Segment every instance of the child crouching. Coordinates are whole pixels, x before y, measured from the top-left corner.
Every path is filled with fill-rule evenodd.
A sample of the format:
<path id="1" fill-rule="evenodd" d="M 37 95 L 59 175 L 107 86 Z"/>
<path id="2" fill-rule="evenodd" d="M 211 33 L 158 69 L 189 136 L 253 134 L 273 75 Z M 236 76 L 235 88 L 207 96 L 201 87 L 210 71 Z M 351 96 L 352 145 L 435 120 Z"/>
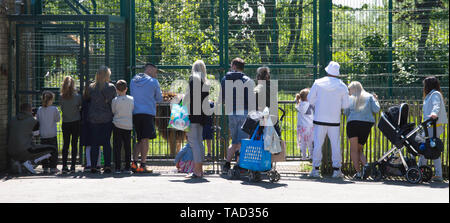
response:
<path id="1" fill-rule="evenodd" d="M 180 151 L 176 156 L 174 161 L 176 165 L 177 169 L 179 173 L 188 173 L 188 174 L 193 172 L 194 164 L 193 159 L 193 155 L 192 150 L 189 144 L 186 144 Z"/>

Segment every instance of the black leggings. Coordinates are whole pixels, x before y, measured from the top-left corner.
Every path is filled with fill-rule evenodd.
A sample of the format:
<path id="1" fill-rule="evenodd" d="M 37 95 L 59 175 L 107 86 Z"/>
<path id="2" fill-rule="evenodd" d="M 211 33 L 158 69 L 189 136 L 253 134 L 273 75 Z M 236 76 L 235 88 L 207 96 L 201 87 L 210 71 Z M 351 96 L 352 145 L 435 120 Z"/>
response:
<path id="1" fill-rule="evenodd" d="M 55 168 L 57 167 L 58 157 L 58 149 L 57 151 L 58 146 L 57 141 L 57 137 L 53 137 L 55 138 L 41 138 L 41 144 L 44 145 L 49 145 L 54 146 L 55 150 L 51 152 L 51 157 L 48 159 L 41 162 L 43 168 Z"/>
<path id="2" fill-rule="evenodd" d="M 118 128 L 114 126 L 113 131 L 113 150 L 114 154 L 113 155 L 114 159 L 115 167 L 116 170 L 120 170 L 121 166 L 121 154 L 122 144 L 125 152 L 125 169 L 129 169 L 130 168 L 131 158 L 131 130 L 126 130 Z"/>
<path id="3" fill-rule="evenodd" d="M 27 150 L 30 154 L 31 161 L 35 162 L 34 161 L 34 160 L 39 158 L 47 154 L 53 154 L 58 151 L 57 150 L 55 147 L 51 146 L 46 146 L 48 147 L 32 148 L 27 149 Z M 45 163 L 45 161 L 40 161 L 43 162 Z M 37 164 L 36 162 L 35 164 Z"/>
<path id="4" fill-rule="evenodd" d="M 62 159 L 63 167 L 67 167 L 67 162 L 69 145 L 70 143 L 72 148 L 71 153 L 71 165 L 73 168 L 76 164 L 77 155 L 78 149 L 78 140 L 80 133 L 80 121 L 76 121 L 72 122 L 63 122 L 62 125 L 63 140 Z"/>

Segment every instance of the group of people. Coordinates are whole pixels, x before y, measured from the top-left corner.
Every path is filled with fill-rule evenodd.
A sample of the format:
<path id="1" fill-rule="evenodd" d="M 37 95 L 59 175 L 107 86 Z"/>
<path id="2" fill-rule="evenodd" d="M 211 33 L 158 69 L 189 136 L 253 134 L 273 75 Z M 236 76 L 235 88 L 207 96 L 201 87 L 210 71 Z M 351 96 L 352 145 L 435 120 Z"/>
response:
<path id="1" fill-rule="evenodd" d="M 149 147 L 149 140 L 156 138 L 155 121 L 157 103 L 163 100 L 157 76 L 158 70 L 156 66 L 149 63 L 144 66 L 144 72 L 136 74 L 132 79 L 128 90 L 127 82 L 119 79 L 115 85 L 110 82 L 111 70 L 105 66 L 100 67 L 95 77 L 95 81 L 85 88 L 83 95 L 77 93 L 74 79 L 69 76 L 65 77 L 61 89 L 60 105 L 62 117 L 63 148 L 62 153 L 62 172 L 75 171 L 78 145 L 86 147 L 86 170 L 96 174 L 100 168 L 100 153 L 99 146 L 103 147 L 104 164 L 103 173 L 112 173 L 111 157 L 113 157 L 115 173 L 126 172 L 153 172 L 146 165 L 146 159 Z M 322 156 L 322 146 L 327 135 L 329 137 L 332 151 L 333 177 L 342 177 L 341 167 L 340 130 L 342 110 L 347 117 L 347 136 L 350 142 L 351 157 L 356 173 L 355 178 L 363 178 L 367 173 L 367 161 L 363 152 L 363 148 L 375 122 L 374 113 L 381 111 L 377 95 L 366 92 L 360 82 L 354 81 L 347 86 L 340 79 L 339 64 L 331 61 L 325 69 L 327 76 L 316 80 L 311 88 L 305 88 L 296 95 L 297 125 L 297 143 L 303 159 L 312 159 L 312 170 L 309 176 L 318 177 Z M 206 139 L 211 139 L 211 114 L 220 104 L 224 104 L 231 138 L 231 142 L 222 171 L 227 173 L 231 166 L 232 158 L 240 152 L 241 140 L 250 137 L 241 128 L 251 110 L 255 109 L 261 111 L 267 107 L 276 106 L 276 93 L 270 85 L 270 69 L 266 67 L 257 68 L 257 84 L 244 73 L 245 62 L 240 58 L 236 58 L 231 61 L 230 69 L 220 82 L 220 97 L 216 105 L 209 99 L 210 89 L 205 63 L 201 60 L 194 61 L 189 79 L 189 86 L 183 98 L 183 104 L 188 106 L 190 125 L 186 134 L 187 144 L 176 156 L 175 163 L 180 172 L 188 173 L 187 178 L 203 178 L 203 163 L 205 156 L 203 141 L 207 132 Z M 18 115 L 9 122 L 9 156 L 34 174 L 34 166 L 41 162 L 44 172 L 55 173 L 59 171 L 56 167 L 58 159 L 57 140 L 57 124 L 60 120 L 60 113 L 57 107 L 53 105 L 55 94 L 45 90 L 42 95 L 42 105 L 33 115 L 31 105 L 27 103 L 22 104 Z M 424 91 L 423 117 L 438 118 L 438 135 L 443 133 L 443 124 L 448 123 L 444 103 L 438 80 L 434 77 L 428 77 L 423 81 Z M 437 180 L 442 179 L 442 170 L 440 159 L 434 160 Z M 32 134 L 39 129 L 41 144 L 36 146 L 32 141 Z M 136 133 L 137 142 L 132 153 L 131 148 L 131 135 L 133 128 Z M 67 164 L 69 145 L 72 149 L 70 170 Z M 122 147 L 125 154 L 125 165 L 122 170 Z M 110 143 L 113 134 L 113 149 Z M 422 156 L 420 162 L 426 162 Z M 307 148 L 311 156 L 307 156 Z M 226 86 L 231 83 L 232 87 Z"/>
<path id="2" fill-rule="evenodd" d="M 306 152 L 307 147 L 312 157 L 312 164 L 313 168 L 309 175 L 312 177 L 319 177 L 322 154 L 322 146 L 327 135 L 331 144 L 333 173 L 332 177 L 337 178 L 342 177 L 341 166 L 340 132 L 341 110 L 346 117 L 346 134 L 350 143 L 350 156 L 356 173 L 354 179 L 363 179 L 367 177 L 369 167 L 365 156 L 363 152 L 363 148 L 367 141 L 372 128 L 375 123 L 374 114 L 380 112 L 380 105 L 376 94 L 366 92 L 360 82 L 352 81 L 347 87 L 339 78 L 340 73 L 339 71 L 340 67 L 338 63 L 331 61 L 325 69 L 327 76 L 316 80 L 311 88 L 307 88 L 300 91 L 296 96 L 296 108 L 298 113 L 297 124 L 297 142 L 304 159 L 308 159 Z M 423 120 L 430 118 L 437 119 L 437 132 L 436 136 L 439 137 L 444 132 L 443 125 L 448 123 L 443 96 L 438 79 L 433 76 L 423 79 Z M 442 171 L 441 158 L 433 160 L 435 168 L 435 174 L 431 179 L 435 181 L 442 181 Z M 426 159 L 421 155 L 419 159 L 419 166 L 426 164 Z M 428 128 L 429 134 L 432 135 L 432 129 Z"/>

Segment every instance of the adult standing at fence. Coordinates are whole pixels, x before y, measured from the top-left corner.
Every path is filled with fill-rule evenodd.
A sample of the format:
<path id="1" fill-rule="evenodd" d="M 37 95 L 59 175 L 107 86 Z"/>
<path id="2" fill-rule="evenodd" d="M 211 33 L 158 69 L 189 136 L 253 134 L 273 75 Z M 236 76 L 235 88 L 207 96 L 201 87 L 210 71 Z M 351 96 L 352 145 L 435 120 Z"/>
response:
<path id="1" fill-rule="evenodd" d="M 436 125 L 436 137 L 440 138 L 440 136 L 444 131 L 443 125 L 448 123 L 447 113 L 445 109 L 445 105 L 443 96 L 441 91 L 440 84 L 437 78 L 433 76 L 429 76 L 423 80 L 423 94 L 424 98 L 423 107 L 423 119 L 426 120 L 429 118 L 438 119 Z M 435 168 L 435 177 L 434 175 L 431 180 L 440 182 L 443 180 L 442 175 L 442 171 L 441 156 L 433 161 Z M 427 161 L 423 155 L 420 155 L 419 162 L 419 166 L 426 165 Z M 433 128 L 428 128 L 429 136 L 433 136 Z"/>
<path id="2" fill-rule="evenodd" d="M 111 146 L 110 141 L 113 125 L 112 123 L 113 117 L 111 106 L 112 99 L 114 99 L 117 95 L 115 86 L 110 82 L 111 70 L 106 66 L 101 66 L 96 74 L 94 83 L 90 84 L 86 90 L 86 96 L 89 101 L 88 117 L 91 132 L 95 134 L 91 139 L 91 149 L 90 153 L 91 163 L 91 172 L 95 173 L 98 171 L 96 167 L 97 163 L 99 148 L 102 145 L 105 164 L 104 162 L 104 173 L 111 173 Z"/>
<path id="3" fill-rule="evenodd" d="M 341 109 L 346 109 L 349 105 L 349 96 L 347 86 L 338 78 L 340 74 L 339 70 L 340 68 L 339 64 L 333 61 L 331 61 L 325 69 L 327 76 L 316 80 L 311 88 L 310 92 L 307 97 L 310 104 L 315 106 L 314 121 L 314 146 L 312 163 L 313 165 L 313 169 L 310 174 L 311 177 L 319 177 L 319 168 L 321 164 L 322 156 L 322 146 L 327 134 L 330 141 L 332 152 L 333 178 L 338 178 L 344 176 L 340 170 L 341 166 L 340 131 Z"/>
<path id="4" fill-rule="evenodd" d="M 192 67 L 192 72 L 189 81 L 189 91 L 186 93 L 184 103 L 188 107 L 190 124 L 190 130 L 186 134 L 188 143 L 192 149 L 194 165 L 194 169 L 192 173 L 188 174 L 186 178 L 196 178 L 203 177 L 203 161 L 205 150 L 202 142 L 203 138 L 203 126 L 207 123 L 208 117 L 212 112 L 208 99 L 209 93 L 209 87 L 206 75 L 206 66 L 202 60 L 197 60 Z M 203 102 L 208 102 L 205 107 L 203 106 Z"/>
<path id="5" fill-rule="evenodd" d="M 130 86 L 130 94 L 134 99 L 133 122 L 137 137 L 137 143 L 133 152 L 133 161 L 131 167 L 132 171 L 142 173 L 140 172 L 150 173 L 153 171 L 146 166 L 146 160 L 149 147 L 149 140 L 156 138 L 155 122 L 156 110 L 156 103 L 162 101 L 162 94 L 159 83 L 157 79 L 157 68 L 154 64 L 148 63 L 144 65 L 144 73 L 136 74 L 131 81 Z M 139 158 L 139 154 L 141 157 L 140 162 L 140 166 L 138 166 Z"/>
<path id="6" fill-rule="evenodd" d="M 231 159 L 240 148 L 242 139 L 248 138 L 247 134 L 241 130 L 241 127 L 245 121 L 249 110 L 255 108 L 254 91 L 255 83 L 243 72 L 245 64 L 241 58 L 234 58 L 231 63 L 231 70 L 225 75 L 221 81 L 221 87 L 220 100 L 225 106 L 225 113 L 228 117 L 229 130 L 232 138 L 232 143 L 229 147 L 227 153 L 226 161 L 222 169 L 222 173 L 227 173 L 230 168 Z M 250 106 L 252 102 L 254 106 Z"/>
<path id="7" fill-rule="evenodd" d="M 363 152 L 363 147 L 366 143 L 371 130 L 375 122 L 375 119 L 372 113 L 378 113 L 380 110 L 380 105 L 377 99 L 377 94 L 371 94 L 365 91 L 360 82 L 356 81 L 352 81 L 348 86 L 350 97 L 350 106 L 344 110 L 344 113 L 347 117 L 347 136 L 350 142 L 350 153 L 353 165 L 357 173 L 354 176 L 355 179 L 365 179 L 367 176 L 368 165 L 367 160 Z M 362 165 L 362 171 L 360 165 Z"/>
<path id="8" fill-rule="evenodd" d="M 270 91 L 270 70 L 269 68 L 264 66 L 265 67 L 260 67 L 257 69 L 257 73 L 256 77 L 257 81 L 257 84 L 254 90 L 255 94 L 256 102 L 256 107 L 258 111 L 263 111 L 265 108 L 270 106 L 270 100 L 271 96 Z"/>

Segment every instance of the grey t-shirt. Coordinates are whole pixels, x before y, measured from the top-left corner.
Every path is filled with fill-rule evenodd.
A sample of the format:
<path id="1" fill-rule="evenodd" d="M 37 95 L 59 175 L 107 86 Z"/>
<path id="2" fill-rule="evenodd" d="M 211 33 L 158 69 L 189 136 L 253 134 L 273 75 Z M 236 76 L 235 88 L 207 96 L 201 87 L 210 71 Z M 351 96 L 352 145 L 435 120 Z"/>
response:
<path id="1" fill-rule="evenodd" d="M 66 122 L 64 123 L 78 121 L 81 119 L 80 112 L 82 101 L 81 95 L 77 94 L 76 94 L 69 98 L 67 99 L 61 98 L 60 103 L 60 105 L 62 113 L 62 122 Z"/>

